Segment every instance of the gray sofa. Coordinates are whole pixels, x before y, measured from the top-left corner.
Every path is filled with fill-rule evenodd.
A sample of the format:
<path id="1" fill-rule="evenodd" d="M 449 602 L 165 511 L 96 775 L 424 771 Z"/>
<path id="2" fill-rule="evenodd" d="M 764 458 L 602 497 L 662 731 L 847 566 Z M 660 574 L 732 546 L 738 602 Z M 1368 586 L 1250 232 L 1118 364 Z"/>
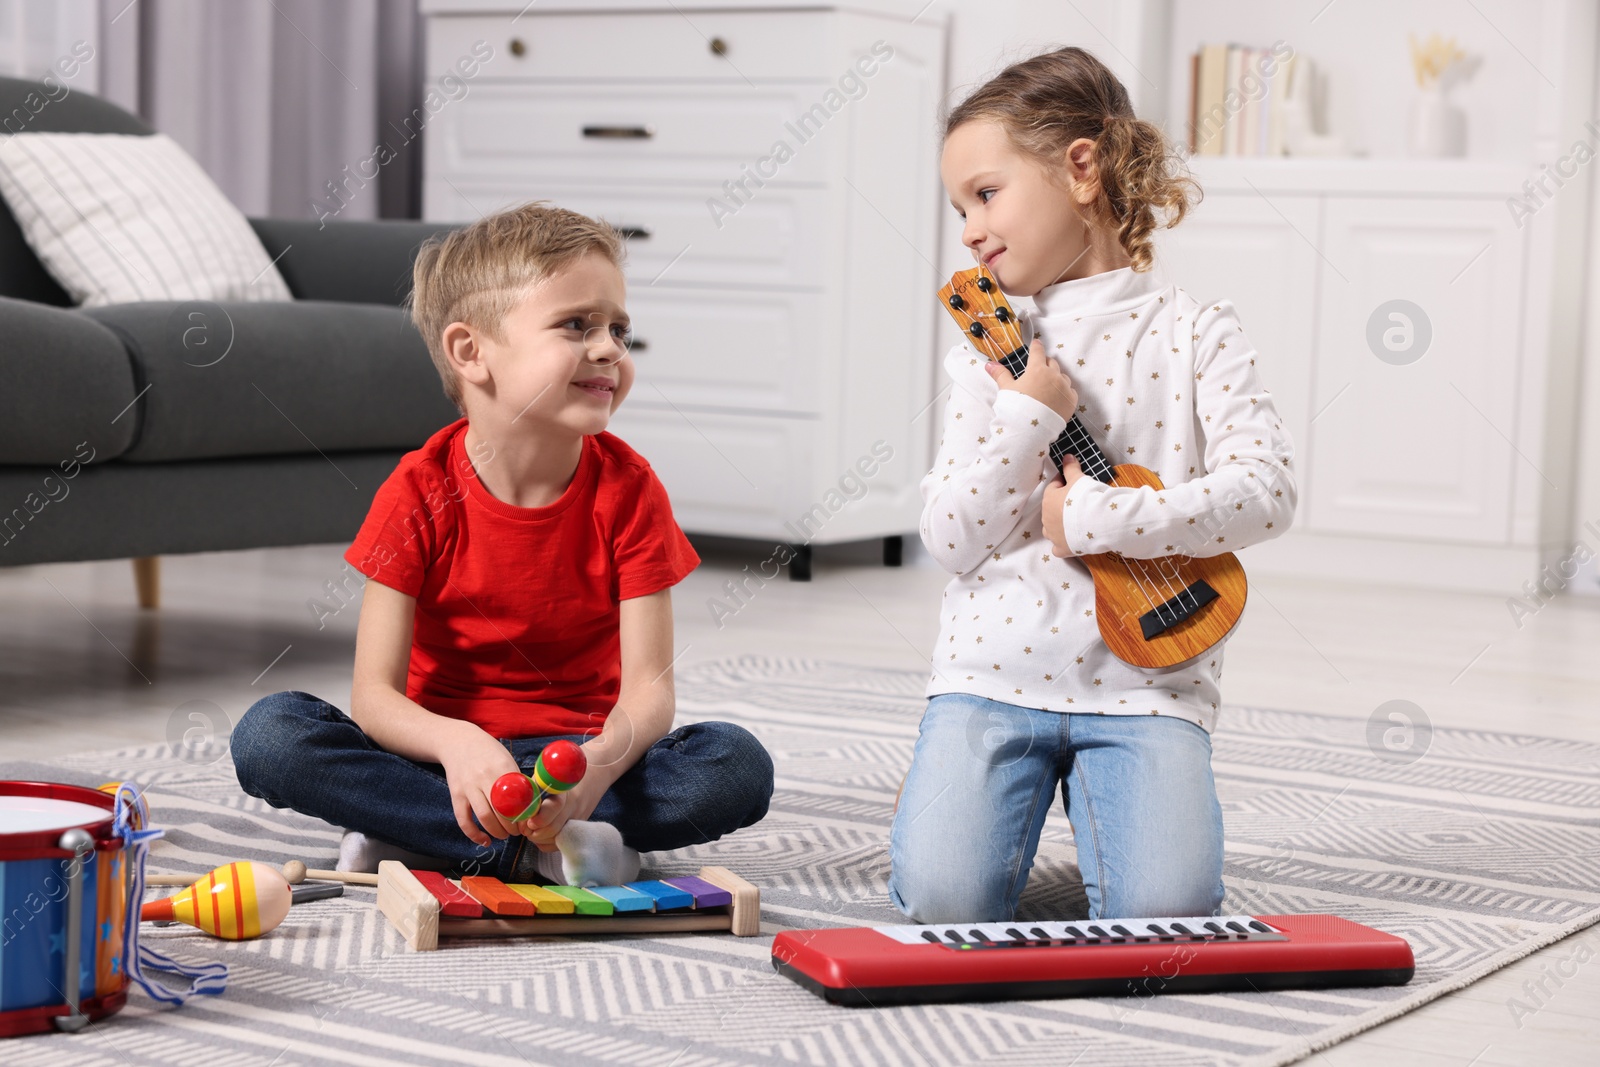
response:
<path id="1" fill-rule="evenodd" d="M 355 535 L 377 488 L 404 454 L 459 415 L 444 395 L 424 344 L 399 306 L 410 289 L 411 265 L 418 245 L 440 226 L 418 223 L 251 219 L 296 299 L 291 303 L 151 302 L 78 310 L 30 251 L 4 202 L 0 204 L 0 566 L 133 557 L 143 605 L 156 606 L 155 559 L 163 554 L 347 541 Z M 77 91 L 53 101 L 39 83 L 0 77 L 0 137 L 19 131 L 151 134 L 142 121 L 103 100 Z"/>

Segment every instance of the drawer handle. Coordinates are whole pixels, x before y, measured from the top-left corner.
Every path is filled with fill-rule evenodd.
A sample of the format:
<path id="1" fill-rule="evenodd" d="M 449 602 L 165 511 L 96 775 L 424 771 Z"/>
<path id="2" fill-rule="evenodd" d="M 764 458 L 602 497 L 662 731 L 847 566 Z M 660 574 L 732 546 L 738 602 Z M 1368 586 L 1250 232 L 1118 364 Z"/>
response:
<path id="1" fill-rule="evenodd" d="M 583 126 L 582 131 L 583 136 L 587 138 L 612 139 L 648 139 L 654 136 L 654 128 L 647 126 Z"/>
<path id="2" fill-rule="evenodd" d="M 628 351 L 633 354 L 640 354 L 648 351 L 649 347 L 648 342 L 644 339 L 636 336 L 632 341 Z"/>
<path id="3" fill-rule="evenodd" d="M 709 42 L 709 49 L 714 55 L 721 56 L 727 55 L 728 47 L 726 41 L 719 36 L 712 38 Z"/>
<path id="4" fill-rule="evenodd" d="M 513 38 L 509 40 L 508 49 L 514 57 L 522 57 L 526 52 L 526 47 L 524 41 L 520 38 Z"/>
<path id="5" fill-rule="evenodd" d="M 652 232 L 648 228 L 637 226 L 620 226 L 616 228 L 622 237 L 626 240 L 643 240 L 648 239 L 652 236 Z"/>

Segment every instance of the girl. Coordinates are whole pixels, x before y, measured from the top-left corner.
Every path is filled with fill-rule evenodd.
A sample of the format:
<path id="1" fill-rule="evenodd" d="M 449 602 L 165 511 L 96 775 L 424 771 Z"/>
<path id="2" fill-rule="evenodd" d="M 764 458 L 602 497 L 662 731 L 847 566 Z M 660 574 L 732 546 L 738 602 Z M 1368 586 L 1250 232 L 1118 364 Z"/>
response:
<path id="1" fill-rule="evenodd" d="M 1026 369 L 1018 379 L 962 343 L 944 361 L 953 384 L 935 466 L 922 482 L 921 540 L 952 577 L 944 595 L 925 715 L 891 830 L 890 899 L 916 923 L 1010 920 L 1021 894 L 1059 780 L 1092 918 L 1213 915 L 1222 901 L 1222 820 L 1210 765 L 1210 739 L 1220 704 L 1221 646 L 1190 667 L 1150 677 L 1115 659 L 1098 635 L 1092 579 L 1077 556 L 1114 550 L 1129 558 L 1220 555 L 1281 534 L 1291 522 L 1296 498 L 1291 441 L 1257 372 L 1255 354 L 1229 302 L 1201 302 L 1149 273 L 1157 209 L 1175 226 L 1189 207 L 1193 181 L 1173 174 L 1161 129 L 1134 116 L 1124 86 L 1095 56 L 1068 47 L 1012 65 L 954 109 L 945 123 L 941 172 L 951 203 L 964 220 L 963 242 L 1010 295 L 1032 296 L 1035 308 L 1021 327 L 1034 335 Z M 1112 487 L 1083 475 L 1074 459 L 1058 474 L 1046 451 L 1076 412 L 1110 459 L 1154 469 L 1166 489 Z"/>

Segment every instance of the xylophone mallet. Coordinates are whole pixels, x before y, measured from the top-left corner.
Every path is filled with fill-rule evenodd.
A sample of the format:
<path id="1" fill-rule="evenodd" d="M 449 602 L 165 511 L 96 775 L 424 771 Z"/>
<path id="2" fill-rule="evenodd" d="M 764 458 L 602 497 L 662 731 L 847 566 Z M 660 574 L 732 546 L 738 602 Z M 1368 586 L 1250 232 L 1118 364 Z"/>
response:
<path id="1" fill-rule="evenodd" d="M 581 781 L 587 770 L 587 759 L 579 746 L 569 741 L 559 740 L 550 743 L 541 751 L 531 778 L 518 772 L 509 772 L 497 779 L 491 790 L 490 801 L 497 813 L 510 821 L 521 821 L 531 817 L 549 794 L 568 791 Z"/>

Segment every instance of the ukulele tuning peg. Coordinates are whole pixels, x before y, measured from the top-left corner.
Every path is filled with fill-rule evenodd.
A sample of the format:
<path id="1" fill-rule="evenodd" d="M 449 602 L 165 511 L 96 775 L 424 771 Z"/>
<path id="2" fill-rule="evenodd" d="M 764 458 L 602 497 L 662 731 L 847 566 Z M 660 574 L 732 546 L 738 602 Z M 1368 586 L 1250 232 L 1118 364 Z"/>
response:
<path id="1" fill-rule="evenodd" d="M 949 305 L 956 310 L 961 310 L 965 308 L 965 303 L 959 294 L 952 293 L 948 300 Z"/>
<path id="2" fill-rule="evenodd" d="M 995 314 L 998 320 L 1002 323 L 1010 323 L 1012 316 L 1009 308 L 1005 305 L 1001 305 L 996 308 Z"/>
<path id="3" fill-rule="evenodd" d="M 988 277 L 980 275 L 976 280 L 976 285 L 979 290 L 985 293 L 991 292 L 992 284 Z"/>
<path id="4" fill-rule="evenodd" d="M 973 322 L 968 329 L 974 338 L 981 338 L 985 334 L 981 323 Z"/>

